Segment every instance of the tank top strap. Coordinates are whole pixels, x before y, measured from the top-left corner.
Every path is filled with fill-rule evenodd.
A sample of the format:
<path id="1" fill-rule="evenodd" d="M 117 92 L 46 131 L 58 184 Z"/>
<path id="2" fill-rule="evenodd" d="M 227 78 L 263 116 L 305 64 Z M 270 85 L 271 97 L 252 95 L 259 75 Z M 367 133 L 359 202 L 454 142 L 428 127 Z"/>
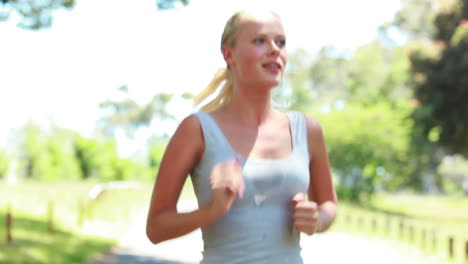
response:
<path id="1" fill-rule="evenodd" d="M 291 133 L 292 140 L 294 149 L 296 149 L 309 158 L 309 152 L 307 132 L 307 127 L 304 114 L 296 111 L 292 111 L 287 113 L 290 121 Z"/>
<path id="2" fill-rule="evenodd" d="M 202 111 L 198 111 L 193 114 L 199 119 L 203 133 L 205 144 L 205 151 L 210 151 L 212 150 L 218 152 L 232 152 L 231 148 L 224 135 L 219 127 L 212 117 L 207 113 Z"/>

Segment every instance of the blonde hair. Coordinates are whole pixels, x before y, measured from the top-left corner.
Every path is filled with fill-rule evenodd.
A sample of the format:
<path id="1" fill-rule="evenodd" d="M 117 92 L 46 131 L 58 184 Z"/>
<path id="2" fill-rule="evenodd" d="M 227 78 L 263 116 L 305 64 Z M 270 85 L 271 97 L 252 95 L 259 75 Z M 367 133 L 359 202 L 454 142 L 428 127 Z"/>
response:
<path id="1" fill-rule="evenodd" d="M 209 85 L 196 96 L 194 97 L 193 102 L 194 107 L 198 107 L 202 102 L 218 90 L 219 92 L 217 96 L 199 109 L 206 112 L 212 112 L 229 103 L 233 92 L 233 88 L 232 77 L 230 72 L 229 65 L 218 70 Z M 261 14 L 257 12 L 242 10 L 237 12 L 227 21 L 221 39 L 221 50 L 224 45 L 231 47 L 235 47 L 235 40 L 241 24 L 246 18 L 255 16 L 253 14 Z M 267 11 L 270 15 L 272 14 L 279 18 L 279 17 L 274 11 Z M 262 11 L 261 15 L 265 15 L 265 11 Z M 219 88 L 222 83 L 221 89 Z"/>

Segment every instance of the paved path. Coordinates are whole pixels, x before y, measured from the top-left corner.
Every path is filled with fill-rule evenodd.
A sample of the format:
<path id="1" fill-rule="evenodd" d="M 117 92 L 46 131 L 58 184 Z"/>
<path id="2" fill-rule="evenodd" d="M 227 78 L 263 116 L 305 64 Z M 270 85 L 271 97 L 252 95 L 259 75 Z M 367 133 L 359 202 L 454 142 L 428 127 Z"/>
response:
<path id="1" fill-rule="evenodd" d="M 304 263 L 357 263 L 364 264 L 368 263 L 391 264 L 436 264 L 445 263 L 440 260 L 423 256 L 417 250 L 389 241 L 340 233 L 331 232 L 310 236 L 303 236 L 301 240 L 302 252 Z M 94 261 L 90 264 L 167 264 L 198 263 L 201 258 L 202 245 L 201 234 L 199 230 L 182 237 L 154 245 L 149 242 L 145 235 L 146 211 L 140 213 L 135 222 L 134 228 L 125 234 L 120 240 L 119 246 L 115 248 L 108 254 Z M 190 210 L 194 208 L 194 202 L 188 201 L 182 201 L 179 205 L 180 210 Z"/>

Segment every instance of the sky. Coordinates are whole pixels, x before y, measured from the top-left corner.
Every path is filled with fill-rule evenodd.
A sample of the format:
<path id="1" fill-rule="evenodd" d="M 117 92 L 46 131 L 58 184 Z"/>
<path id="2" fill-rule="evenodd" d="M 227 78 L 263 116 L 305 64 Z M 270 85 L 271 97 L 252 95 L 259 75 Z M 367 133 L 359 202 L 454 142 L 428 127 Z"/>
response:
<path id="1" fill-rule="evenodd" d="M 118 95 L 117 89 L 126 84 L 131 97 L 142 104 L 148 102 L 155 93 L 162 92 L 180 94 L 187 92 L 195 94 L 203 89 L 209 82 L 218 68 L 224 66 L 219 47 L 220 37 L 226 21 L 235 12 L 243 8 L 260 7 L 274 10 L 281 16 L 287 36 L 287 48 L 289 52 L 301 47 L 313 54 L 321 47 L 329 45 L 348 52 L 371 41 L 376 38 L 378 26 L 391 20 L 401 4 L 399 0 L 326 0 L 191 0 L 189 6 L 167 11 L 157 11 L 155 0 L 76 0 L 76 6 L 70 11 L 61 10 L 53 12 L 53 24 L 51 28 L 35 32 L 16 28 L 17 17 L 12 17 L 9 22 L 0 24 L 0 146 L 7 140 L 8 130 L 23 125 L 28 119 L 45 126 L 52 121 L 60 127 L 73 129 L 85 136 L 91 136 L 96 122 L 102 115 L 99 109 L 99 103 L 108 99 L 116 99 Z M 176 101 L 169 106 L 169 111 L 176 115 L 178 121 L 191 112 L 191 103 Z M 172 132 L 178 122 L 164 124 L 154 123 L 152 127 L 142 133 Z"/>

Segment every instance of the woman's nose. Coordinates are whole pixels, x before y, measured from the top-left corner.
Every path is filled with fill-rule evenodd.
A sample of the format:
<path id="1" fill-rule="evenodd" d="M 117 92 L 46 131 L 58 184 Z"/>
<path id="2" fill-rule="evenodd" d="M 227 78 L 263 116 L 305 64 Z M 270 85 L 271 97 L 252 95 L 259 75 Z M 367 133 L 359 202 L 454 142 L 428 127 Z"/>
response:
<path id="1" fill-rule="evenodd" d="M 269 54 L 271 55 L 275 55 L 279 54 L 280 49 L 276 43 L 277 42 L 273 41 L 270 43 L 270 47 Z"/>

